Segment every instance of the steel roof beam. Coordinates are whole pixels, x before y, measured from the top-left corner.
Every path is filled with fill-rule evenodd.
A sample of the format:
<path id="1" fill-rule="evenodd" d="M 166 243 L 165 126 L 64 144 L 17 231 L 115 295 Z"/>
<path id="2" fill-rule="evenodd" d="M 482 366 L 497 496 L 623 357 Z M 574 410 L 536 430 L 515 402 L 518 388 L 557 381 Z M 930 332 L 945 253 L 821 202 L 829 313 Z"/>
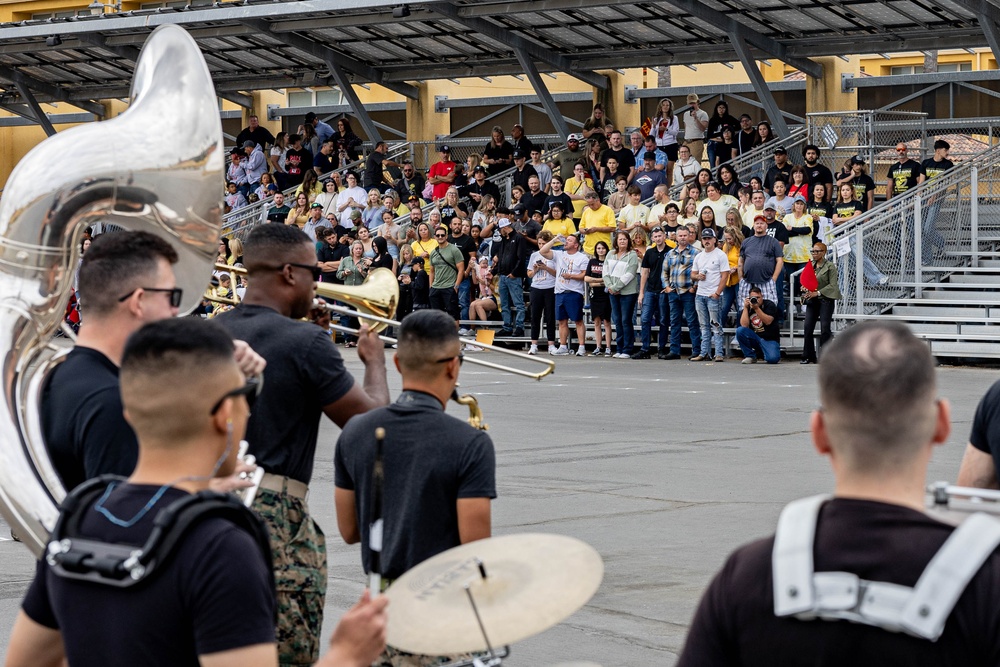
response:
<path id="1" fill-rule="evenodd" d="M 95 114 L 102 117 L 106 114 L 104 106 L 93 101 L 75 100 L 70 99 L 69 94 L 63 89 L 58 86 L 42 81 L 5 66 L 0 66 L 0 79 L 11 82 L 19 87 L 23 86 L 27 89 L 32 89 L 41 93 L 56 101 L 67 102 L 81 109 Z"/>
<path id="2" fill-rule="evenodd" d="M 376 142 L 382 141 L 381 134 L 362 103 L 343 69 L 334 59 L 330 59 L 326 62 L 328 68 L 342 94 L 347 100 L 355 116 L 359 121 L 365 131 L 369 141 Z"/>
<path id="3" fill-rule="evenodd" d="M 568 126 L 552 95 L 545 84 L 530 55 L 527 50 L 518 48 L 515 53 L 521 66 L 545 109 L 550 121 L 558 134 L 562 137 L 566 137 L 569 133 Z"/>
<path id="4" fill-rule="evenodd" d="M 34 118 L 35 122 L 39 124 L 49 138 L 57 133 L 50 120 L 44 112 L 31 91 L 26 85 L 19 83 L 16 85 L 19 92 L 24 99 Z"/>
<path id="5" fill-rule="evenodd" d="M 767 114 L 770 121 L 779 137 L 787 137 L 789 132 L 785 119 L 765 81 L 749 49 L 740 34 L 730 34 L 730 40 L 743 66 L 753 85 L 754 91 Z"/>

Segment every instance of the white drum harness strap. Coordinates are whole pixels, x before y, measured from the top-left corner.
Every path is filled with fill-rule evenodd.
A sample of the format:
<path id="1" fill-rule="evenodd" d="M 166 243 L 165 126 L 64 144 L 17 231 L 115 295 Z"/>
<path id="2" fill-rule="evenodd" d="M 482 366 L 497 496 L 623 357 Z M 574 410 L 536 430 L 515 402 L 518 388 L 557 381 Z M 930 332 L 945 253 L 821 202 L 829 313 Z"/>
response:
<path id="1" fill-rule="evenodd" d="M 969 582 L 1000 543 L 1000 522 L 983 513 L 972 514 L 949 537 L 928 564 L 914 587 L 864 580 L 848 572 L 815 572 L 813 560 L 814 539 L 820 507 L 831 497 L 820 495 L 794 501 L 785 507 L 778 522 L 772 557 L 775 616 L 793 616 L 801 620 L 846 620 L 933 641 L 939 638 L 956 603 Z"/>

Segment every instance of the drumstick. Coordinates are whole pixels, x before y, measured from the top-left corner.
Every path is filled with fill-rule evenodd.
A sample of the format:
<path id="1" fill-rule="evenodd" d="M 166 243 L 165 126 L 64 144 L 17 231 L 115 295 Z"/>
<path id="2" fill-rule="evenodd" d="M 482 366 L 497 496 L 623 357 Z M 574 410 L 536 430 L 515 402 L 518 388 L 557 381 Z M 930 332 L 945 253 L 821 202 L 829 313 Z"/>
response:
<path id="1" fill-rule="evenodd" d="M 383 466 L 383 450 L 385 434 L 384 428 L 380 427 L 375 430 L 376 445 L 375 460 L 372 475 L 372 510 L 369 534 L 370 565 L 369 580 L 370 595 L 374 598 L 381 594 L 381 554 L 383 538 L 383 527 L 382 510 L 384 471 Z"/>

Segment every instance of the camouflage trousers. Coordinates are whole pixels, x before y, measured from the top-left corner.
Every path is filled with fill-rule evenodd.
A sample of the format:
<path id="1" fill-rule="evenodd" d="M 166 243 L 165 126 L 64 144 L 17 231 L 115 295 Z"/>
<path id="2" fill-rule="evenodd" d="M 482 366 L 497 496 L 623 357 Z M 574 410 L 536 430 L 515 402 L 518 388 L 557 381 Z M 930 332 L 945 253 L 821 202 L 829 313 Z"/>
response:
<path id="1" fill-rule="evenodd" d="M 261 488 L 253 504 L 253 508 L 265 522 L 269 532 L 274 564 L 278 617 L 276 631 L 280 667 L 295 667 L 313 664 L 318 658 L 327 583 L 327 563 L 325 537 L 319 526 L 312 520 L 305 500 Z"/>

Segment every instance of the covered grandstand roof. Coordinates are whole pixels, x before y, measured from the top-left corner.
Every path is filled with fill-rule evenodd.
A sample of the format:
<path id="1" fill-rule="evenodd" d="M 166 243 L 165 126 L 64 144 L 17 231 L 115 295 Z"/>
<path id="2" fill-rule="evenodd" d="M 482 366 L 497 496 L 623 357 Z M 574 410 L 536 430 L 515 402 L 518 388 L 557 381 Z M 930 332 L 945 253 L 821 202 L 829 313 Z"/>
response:
<path id="1" fill-rule="evenodd" d="M 240 92 L 258 89 L 336 85 L 327 63 L 338 63 L 353 83 L 379 83 L 405 96 L 416 97 L 415 80 L 523 73 L 517 54 L 528 54 L 542 72 L 564 71 L 601 88 L 608 81 L 595 70 L 739 60 L 731 39 L 740 39 L 756 58 L 778 58 L 814 76 L 821 72 L 811 56 L 994 45 L 1000 8 L 987 0 L 508 0 L 455 0 L 429 3 L 406 0 L 329 0 L 269 1 L 246 0 L 203 7 L 166 8 L 0 25 L 0 103 L 8 107 L 25 102 L 16 84 L 31 89 L 39 101 L 70 101 L 88 110 L 99 108 L 87 101 L 126 97 L 138 49 L 154 27 L 168 22 L 186 26 L 202 47 L 220 94 L 240 101 Z"/>

